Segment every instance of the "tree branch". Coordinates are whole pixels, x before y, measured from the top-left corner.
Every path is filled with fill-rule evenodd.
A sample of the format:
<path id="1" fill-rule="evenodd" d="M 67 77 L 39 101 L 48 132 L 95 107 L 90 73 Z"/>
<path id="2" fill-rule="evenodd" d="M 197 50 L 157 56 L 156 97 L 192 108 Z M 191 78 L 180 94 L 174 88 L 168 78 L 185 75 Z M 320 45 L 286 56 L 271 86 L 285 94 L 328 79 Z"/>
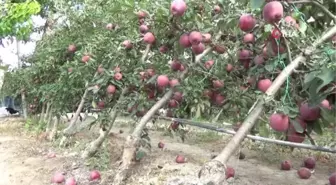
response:
<path id="1" fill-rule="evenodd" d="M 316 145 L 315 141 L 314 140 L 309 133 L 305 131 L 304 133 L 308 138 L 312 145 Z"/>
<path id="2" fill-rule="evenodd" d="M 147 59 L 151 46 L 151 44 L 147 44 L 147 45 L 142 57 L 141 62 L 144 63 Z"/>
<path id="3" fill-rule="evenodd" d="M 289 44 L 286 37 L 284 36 L 279 27 L 275 24 L 273 24 L 277 30 L 279 30 L 281 34 L 283 39 L 284 39 L 284 41 L 286 48 L 287 53 L 289 62 L 290 64 L 292 62 L 292 58 L 290 49 Z"/>
<path id="4" fill-rule="evenodd" d="M 319 39 L 313 43 L 311 47 L 306 49 L 305 53 L 298 55 L 295 60 L 294 60 L 285 68 L 283 70 L 274 81 L 265 94 L 264 97 L 260 98 L 256 101 L 255 107 L 251 111 L 251 113 L 247 116 L 242 125 L 237 132 L 219 155 L 214 159 L 223 163 L 226 163 L 235 150 L 238 148 L 240 144 L 247 134 L 252 128 L 257 120 L 259 116 L 262 112 L 265 104 L 272 100 L 274 95 L 275 95 L 287 78 L 294 70 L 294 69 L 298 67 L 301 62 L 306 60 L 306 56 L 312 54 L 316 47 L 328 39 L 330 39 L 336 32 L 336 26 L 334 26 L 326 33 Z"/>
<path id="5" fill-rule="evenodd" d="M 135 129 L 132 135 L 136 137 L 140 137 L 141 134 L 143 129 L 146 125 L 148 121 L 152 118 L 156 111 L 162 107 L 169 99 L 173 94 L 174 89 L 170 89 L 153 107 L 142 117 L 138 125 Z M 197 65 L 198 62 L 199 63 L 202 58 L 210 52 L 213 50 L 211 49 L 213 48 L 209 47 L 201 54 L 197 55 L 195 58 L 195 63 L 194 63 L 190 66 Z M 179 78 L 180 79 L 184 79 L 185 76 L 188 72 L 188 68 L 190 67 L 186 67 L 186 68 L 181 74 Z"/>
<path id="6" fill-rule="evenodd" d="M 314 0 L 299 0 L 301 1 L 297 1 L 289 2 L 294 5 L 295 4 L 305 4 L 312 3 L 312 4 L 317 6 L 319 8 L 326 14 L 331 18 L 333 19 L 334 23 L 336 23 L 336 16 L 325 7 L 320 3 Z"/>

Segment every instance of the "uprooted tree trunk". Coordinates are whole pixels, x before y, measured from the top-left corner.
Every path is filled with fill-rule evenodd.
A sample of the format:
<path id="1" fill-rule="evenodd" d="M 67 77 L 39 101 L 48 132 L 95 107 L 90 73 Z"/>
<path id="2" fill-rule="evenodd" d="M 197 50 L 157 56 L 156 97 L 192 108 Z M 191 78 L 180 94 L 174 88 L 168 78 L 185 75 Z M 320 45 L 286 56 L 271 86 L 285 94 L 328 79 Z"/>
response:
<path id="1" fill-rule="evenodd" d="M 115 176 L 113 183 L 115 185 L 123 184 L 127 178 L 130 170 L 133 166 L 135 159 L 136 152 L 138 149 L 140 145 L 141 138 L 141 134 L 147 123 L 154 115 L 159 109 L 163 107 L 172 96 L 175 89 L 171 89 L 167 92 L 166 92 L 164 96 L 158 101 L 156 103 L 141 119 L 132 134 L 127 137 L 125 142 L 124 147 L 121 164 L 116 175 Z M 207 48 L 203 53 L 199 55 L 195 58 L 195 62 L 191 64 L 191 67 L 198 64 L 202 58 L 210 52 L 212 51 L 212 48 Z M 187 67 L 181 74 L 179 78 L 182 82 L 189 70 Z"/>
<path id="2" fill-rule="evenodd" d="M 300 63 L 306 61 L 306 56 L 312 55 L 312 52 L 316 50 L 316 47 L 336 34 L 336 26 L 334 26 L 311 46 L 306 49 L 305 52 L 296 57 L 279 75 L 274 81 L 267 91 L 264 97 L 257 100 L 254 105 L 251 109 L 251 111 L 237 132 L 226 146 L 218 156 L 211 161 L 205 164 L 201 169 L 198 174 L 200 182 L 203 184 L 222 185 L 227 184 L 225 177 L 225 165 L 231 156 L 238 148 L 240 144 L 251 129 L 264 109 L 264 105 L 271 101 L 274 96 L 280 88 L 287 78 L 294 70 L 294 69 L 298 67 Z"/>

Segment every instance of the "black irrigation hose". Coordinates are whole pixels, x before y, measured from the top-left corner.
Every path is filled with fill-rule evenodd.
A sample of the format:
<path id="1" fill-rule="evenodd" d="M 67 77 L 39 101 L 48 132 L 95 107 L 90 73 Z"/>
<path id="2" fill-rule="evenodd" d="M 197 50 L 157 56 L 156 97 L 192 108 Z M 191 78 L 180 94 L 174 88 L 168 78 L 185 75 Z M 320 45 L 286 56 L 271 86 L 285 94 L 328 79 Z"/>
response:
<path id="1" fill-rule="evenodd" d="M 258 136 L 248 135 L 246 137 L 253 140 L 264 141 L 262 142 L 272 143 L 280 145 L 289 146 L 298 148 L 302 148 L 312 150 L 325 152 L 332 153 L 336 153 L 336 148 L 329 148 L 320 146 L 308 145 L 310 144 L 297 143 L 286 141 L 271 139 Z M 203 122 L 199 122 L 183 119 L 175 118 L 160 116 L 155 116 L 156 118 L 171 121 L 182 123 L 187 125 L 194 126 L 214 131 L 233 135 L 237 133 L 234 131 L 221 128 L 211 125 L 209 125 L 209 123 L 204 124 Z"/>
<path id="2" fill-rule="evenodd" d="M 254 140 L 266 142 L 280 145 L 306 149 L 325 152 L 330 153 L 336 153 L 336 148 L 330 148 L 319 146 L 311 145 L 309 144 L 297 143 L 286 141 L 273 139 L 257 136 L 250 135 L 246 135 L 247 138 Z M 155 115 L 154 118 L 159 119 L 178 122 L 178 123 L 182 123 L 188 125 L 206 129 L 218 132 L 234 135 L 236 134 L 236 132 L 232 130 L 224 129 L 223 127 L 219 127 L 215 126 L 210 123 L 198 122 L 190 120 L 170 117 L 160 116 Z M 126 112 L 122 112 L 122 114 L 126 115 L 130 115 L 132 114 Z"/>

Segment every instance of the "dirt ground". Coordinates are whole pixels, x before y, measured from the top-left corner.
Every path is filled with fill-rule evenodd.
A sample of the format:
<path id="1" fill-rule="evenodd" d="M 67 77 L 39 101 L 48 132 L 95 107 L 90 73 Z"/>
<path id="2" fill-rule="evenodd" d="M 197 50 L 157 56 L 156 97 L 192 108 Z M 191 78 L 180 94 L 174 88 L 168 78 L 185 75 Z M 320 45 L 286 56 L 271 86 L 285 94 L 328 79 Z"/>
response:
<path id="1" fill-rule="evenodd" d="M 80 153 L 85 146 L 86 142 L 95 137 L 95 133 L 78 134 L 76 141 L 71 148 L 59 149 L 56 144 L 44 141 L 40 141 L 36 136 L 24 129 L 23 122 L 16 118 L 7 118 L 0 120 L 0 185 L 45 185 L 50 184 L 52 175 L 57 172 L 64 172 L 67 177 L 74 176 L 78 181 L 78 185 L 111 184 L 110 181 L 114 174 L 122 149 L 122 144 L 129 131 L 124 127 L 114 128 L 114 134 L 109 137 L 108 141 L 104 143 L 103 149 L 99 152 L 98 157 L 86 161 L 80 160 Z M 246 155 L 245 159 L 239 159 L 235 156 L 232 157 L 228 165 L 233 166 L 236 172 L 236 176 L 232 184 L 245 185 L 327 185 L 329 175 L 335 171 L 335 155 L 315 153 L 304 150 L 297 150 L 290 152 L 285 148 L 268 145 L 253 151 L 254 146 L 247 141 L 243 145 L 241 149 Z M 191 176 L 196 177 L 198 171 L 204 162 L 210 160 L 212 156 L 220 151 L 228 140 L 228 136 L 225 136 L 216 134 L 194 133 L 187 137 L 186 142 L 182 143 L 179 139 L 166 136 L 161 131 L 150 131 L 152 150 L 149 154 L 134 170 L 133 174 L 129 179 L 127 184 L 136 185 L 158 185 L 165 184 L 166 181 L 177 176 Z M 308 155 L 313 155 L 319 159 L 314 173 L 309 180 L 305 180 L 299 179 L 296 172 L 302 162 L 303 157 Z M 99 169 L 102 174 L 102 180 L 90 183 L 88 180 L 89 172 L 94 169 Z M 292 161 L 294 169 L 287 171 L 279 171 L 280 160 L 288 159 Z M 182 164 L 178 164 L 174 161 L 177 154 L 181 154 L 187 157 L 187 163 Z M 162 141 L 166 144 L 164 150 L 157 148 L 157 142 Z M 56 157 L 52 158 L 48 158 L 49 153 L 55 153 Z M 121 128 L 125 131 L 121 134 L 118 132 Z"/>

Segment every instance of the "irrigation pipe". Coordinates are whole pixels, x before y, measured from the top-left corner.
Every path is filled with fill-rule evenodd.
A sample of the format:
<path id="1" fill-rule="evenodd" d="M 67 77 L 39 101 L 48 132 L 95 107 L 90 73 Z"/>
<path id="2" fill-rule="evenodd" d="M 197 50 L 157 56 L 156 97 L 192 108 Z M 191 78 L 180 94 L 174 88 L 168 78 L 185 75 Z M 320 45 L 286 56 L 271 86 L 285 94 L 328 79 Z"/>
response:
<path id="1" fill-rule="evenodd" d="M 268 138 L 260 137 L 261 136 L 246 135 L 247 138 L 259 141 L 267 142 L 268 143 L 272 143 L 280 145 L 289 146 L 298 148 L 302 148 L 312 150 L 325 152 L 332 153 L 336 153 L 336 148 L 330 148 L 319 146 L 312 145 L 300 143 L 288 142 L 290 141 L 277 140 Z M 202 128 L 214 131 L 228 134 L 235 135 L 236 133 L 235 131 L 229 130 L 211 125 L 202 123 L 203 122 L 197 122 L 183 119 L 166 117 L 160 116 L 156 116 L 157 118 L 165 120 L 174 121 L 188 125 Z"/>

